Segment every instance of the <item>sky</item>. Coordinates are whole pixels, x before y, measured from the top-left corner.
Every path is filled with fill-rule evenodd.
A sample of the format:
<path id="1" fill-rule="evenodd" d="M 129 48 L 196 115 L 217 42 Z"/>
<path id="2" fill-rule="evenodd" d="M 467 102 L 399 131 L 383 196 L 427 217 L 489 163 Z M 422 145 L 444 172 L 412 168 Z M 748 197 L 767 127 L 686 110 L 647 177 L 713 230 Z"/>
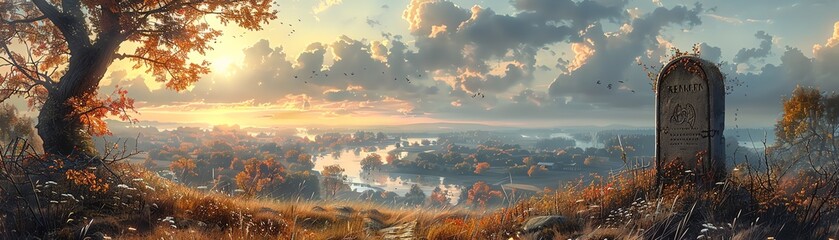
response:
<path id="1" fill-rule="evenodd" d="M 142 122 L 205 123 L 263 127 L 282 126 L 367 126 L 441 122 L 470 123 L 518 127 L 546 127 L 623 125 L 653 128 L 655 96 L 645 70 L 637 64 L 660 65 L 667 60 L 672 48 L 689 50 L 698 43 L 702 58 L 720 63 L 732 90 L 726 97 L 728 127 L 770 127 L 779 117 L 782 97 L 790 94 L 795 86 L 812 86 L 831 93 L 839 84 L 839 1 L 829 0 L 716 0 L 698 1 L 664 0 L 495 0 L 491 1 L 435 0 L 279 0 L 279 17 L 260 31 L 246 31 L 234 26 L 214 25 L 225 33 L 205 56 L 195 54 L 190 60 L 212 62 L 212 71 L 187 91 L 179 93 L 163 88 L 141 69 L 132 69 L 130 62 L 114 62 L 100 85 L 102 95 L 110 93 L 119 84 L 137 101 L 138 119 Z M 120 49 L 131 52 L 130 44 Z"/>

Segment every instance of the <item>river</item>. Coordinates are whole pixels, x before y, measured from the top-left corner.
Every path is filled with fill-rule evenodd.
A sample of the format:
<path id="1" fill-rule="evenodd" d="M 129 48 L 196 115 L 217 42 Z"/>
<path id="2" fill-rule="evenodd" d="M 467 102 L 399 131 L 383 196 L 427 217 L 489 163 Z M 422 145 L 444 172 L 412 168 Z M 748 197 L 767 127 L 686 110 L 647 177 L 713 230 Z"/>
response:
<path id="1" fill-rule="evenodd" d="M 377 150 L 367 152 L 363 151 L 357 152 L 354 148 L 342 149 L 339 154 L 329 153 L 316 154 L 313 159 L 314 165 L 314 170 L 321 171 L 325 166 L 334 165 L 339 165 L 345 170 L 345 174 L 352 190 L 360 192 L 370 189 L 391 191 L 401 196 L 408 192 L 413 184 L 417 184 L 427 197 L 429 196 L 436 186 L 447 191 L 452 204 L 456 204 L 459 200 L 461 192 L 462 186 L 457 184 L 451 184 L 447 183 L 445 177 L 439 176 L 410 174 L 390 173 L 376 170 L 365 172 L 362 171 L 360 163 L 362 159 L 371 154 L 375 153 L 382 157 L 382 161 L 386 163 L 385 159 L 389 152 L 395 149 L 394 143 L 384 146 L 377 146 Z M 406 141 L 411 143 L 420 142 L 423 140 L 436 141 L 438 138 L 403 138 L 402 141 Z M 307 134 L 306 136 L 313 138 L 313 136 Z M 404 152 L 402 157 L 405 157 Z"/>

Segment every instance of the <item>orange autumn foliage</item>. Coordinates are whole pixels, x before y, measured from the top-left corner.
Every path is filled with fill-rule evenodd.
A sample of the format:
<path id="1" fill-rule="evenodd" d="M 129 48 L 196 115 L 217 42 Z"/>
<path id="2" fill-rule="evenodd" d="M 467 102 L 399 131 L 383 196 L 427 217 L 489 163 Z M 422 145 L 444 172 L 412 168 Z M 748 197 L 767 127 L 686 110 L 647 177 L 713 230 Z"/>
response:
<path id="1" fill-rule="evenodd" d="M 488 162 L 480 162 L 476 164 L 475 167 L 474 173 L 477 174 L 481 174 L 487 169 L 491 166 L 490 165 Z"/>
<path id="2" fill-rule="evenodd" d="M 0 101 L 16 96 L 26 99 L 32 109 L 39 110 L 39 133 L 43 139 L 46 151 L 63 155 L 79 150 L 89 154 L 95 152 L 82 143 L 93 135 L 109 134 L 105 118 L 114 117 L 124 121 L 134 121 L 129 115 L 134 113 L 134 100 L 129 98 L 126 91 L 118 88 L 110 97 L 98 95 L 100 82 L 113 62 L 124 60 L 134 62 L 133 68 L 143 70 L 169 89 L 177 91 L 185 90 L 210 70 L 208 61 L 194 62 L 189 59 L 196 54 L 204 55 L 222 32 L 208 22 L 208 17 L 215 17 L 222 25 L 233 24 L 248 30 L 259 30 L 271 20 L 276 19 L 277 11 L 272 8 L 272 0 L 201 0 L 179 1 L 148 0 L 138 1 L 95 0 L 61 1 L 47 0 L 0 0 L 0 65 L 9 70 L 0 73 Z"/>

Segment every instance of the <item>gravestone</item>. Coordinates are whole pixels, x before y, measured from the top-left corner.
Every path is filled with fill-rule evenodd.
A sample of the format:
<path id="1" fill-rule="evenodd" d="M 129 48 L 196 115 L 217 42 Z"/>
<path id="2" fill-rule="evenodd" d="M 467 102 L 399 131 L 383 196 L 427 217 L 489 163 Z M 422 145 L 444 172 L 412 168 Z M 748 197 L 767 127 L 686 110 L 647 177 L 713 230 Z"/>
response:
<path id="1" fill-rule="evenodd" d="M 673 60 L 663 67 L 656 81 L 656 155 L 657 183 L 664 184 L 675 182 L 702 182 L 711 185 L 725 176 L 725 158 L 724 121 L 725 96 L 724 79 L 717 66 L 710 62 L 694 56 L 683 56 Z"/>

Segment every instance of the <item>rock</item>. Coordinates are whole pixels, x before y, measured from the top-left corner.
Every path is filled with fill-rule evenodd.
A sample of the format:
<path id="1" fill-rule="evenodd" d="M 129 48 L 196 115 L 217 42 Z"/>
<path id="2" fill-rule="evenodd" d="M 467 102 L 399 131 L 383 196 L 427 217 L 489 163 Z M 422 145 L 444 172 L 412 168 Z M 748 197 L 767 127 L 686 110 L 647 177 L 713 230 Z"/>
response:
<path id="1" fill-rule="evenodd" d="M 343 214 L 350 214 L 354 212 L 355 210 L 352 208 L 348 206 L 343 206 L 335 208 L 335 210 Z"/>
<path id="2" fill-rule="evenodd" d="M 311 210 L 315 212 L 322 212 L 326 211 L 325 209 L 319 206 L 313 206 Z"/>
<path id="3" fill-rule="evenodd" d="M 543 229 L 549 229 L 554 228 L 565 229 L 575 225 L 567 220 L 564 216 L 553 215 L 551 216 L 542 216 L 532 217 L 526 221 L 522 227 L 523 232 L 528 233 L 539 231 Z"/>
<path id="4" fill-rule="evenodd" d="M 415 229 L 417 224 L 416 220 L 411 222 L 407 222 L 402 224 L 400 224 L 387 228 L 382 229 L 378 232 L 382 235 L 382 239 L 390 240 L 391 239 L 397 240 L 410 239 L 415 239 Z"/>

